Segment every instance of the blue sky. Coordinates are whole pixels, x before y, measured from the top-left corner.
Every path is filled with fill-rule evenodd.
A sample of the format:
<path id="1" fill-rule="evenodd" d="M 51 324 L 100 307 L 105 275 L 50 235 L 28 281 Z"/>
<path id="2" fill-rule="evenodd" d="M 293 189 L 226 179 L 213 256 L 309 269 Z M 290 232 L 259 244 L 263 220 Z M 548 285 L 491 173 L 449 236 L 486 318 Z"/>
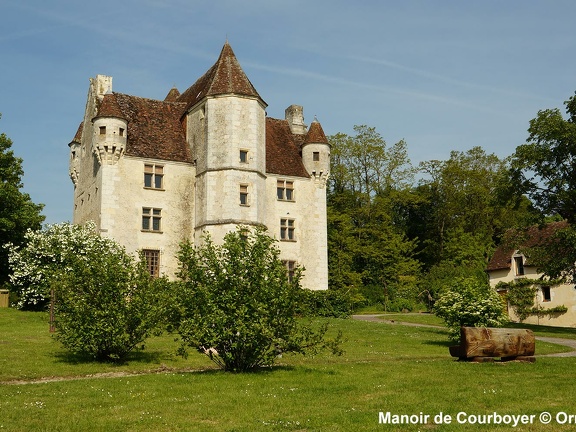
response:
<path id="1" fill-rule="evenodd" d="M 0 0 L 0 51 L 2 62 L 0 69 L 0 131 L 11 137 L 16 155 L 24 159 L 24 189 L 36 203 L 44 203 L 47 223 L 72 220 L 72 184 L 68 176 L 68 146 L 83 116 L 90 77 L 100 74 L 113 76 L 113 91 L 162 100 L 173 85 L 183 92 L 215 62 L 227 38 L 243 68 L 268 106 L 268 116 L 283 118 L 285 108 L 292 104 L 303 105 L 307 124 L 317 115 L 327 136 L 340 132 L 353 134 L 353 126 L 364 124 L 375 128 L 390 145 L 405 138 L 413 165 L 425 160 L 448 158 L 451 150 L 465 151 L 477 145 L 504 158 L 527 138 L 528 123 L 540 109 L 560 107 L 576 91 L 576 3 L 572 0 L 445 1 L 435 0 L 372 1 L 308 0 L 212 0 L 100 0 L 94 3 L 80 0 Z"/>

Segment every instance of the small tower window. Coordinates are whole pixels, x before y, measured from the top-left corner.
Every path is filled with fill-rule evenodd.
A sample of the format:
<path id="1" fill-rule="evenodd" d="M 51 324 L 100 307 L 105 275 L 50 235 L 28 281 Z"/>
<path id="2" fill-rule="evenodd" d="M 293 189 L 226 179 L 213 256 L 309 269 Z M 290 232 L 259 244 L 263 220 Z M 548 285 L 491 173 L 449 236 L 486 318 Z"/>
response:
<path id="1" fill-rule="evenodd" d="M 99 130 L 100 135 L 105 135 L 106 133 L 106 126 L 101 126 L 100 125 Z"/>
<path id="2" fill-rule="evenodd" d="M 243 184 L 241 185 L 240 186 L 240 205 L 244 206 L 248 206 L 248 185 Z"/>
<path id="3" fill-rule="evenodd" d="M 119 136 L 122 137 L 124 136 L 124 128 L 119 128 Z"/>
<path id="4" fill-rule="evenodd" d="M 161 232 L 161 209 L 155 208 L 142 208 L 142 230 L 144 231 Z"/>
<path id="5" fill-rule="evenodd" d="M 240 150 L 239 158 L 241 163 L 248 163 L 248 151 L 246 150 Z"/>
<path id="6" fill-rule="evenodd" d="M 281 262 L 285 265 L 287 273 L 287 277 L 289 282 L 292 282 L 295 274 L 296 265 L 296 261 L 293 261 L 285 260 Z"/>
<path id="7" fill-rule="evenodd" d="M 320 152 L 313 152 L 313 161 L 320 161 Z"/>

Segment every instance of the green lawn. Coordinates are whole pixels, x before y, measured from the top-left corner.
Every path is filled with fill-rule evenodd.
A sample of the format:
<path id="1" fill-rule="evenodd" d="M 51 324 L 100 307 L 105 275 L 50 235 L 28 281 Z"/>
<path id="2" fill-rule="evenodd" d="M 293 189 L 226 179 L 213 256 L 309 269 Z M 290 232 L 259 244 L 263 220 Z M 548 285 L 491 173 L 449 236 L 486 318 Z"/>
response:
<path id="1" fill-rule="evenodd" d="M 0 308 L 0 431 L 285 431 L 340 431 L 495 430 L 542 431 L 573 430 L 575 425 L 559 425 L 554 417 L 551 425 L 542 425 L 538 418 L 541 412 L 576 414 L 574 402 L 576 391 L 571 384 L 576 366 L 576 358 L 538 358 L 536 363 L 492 363 L 476 364 L 456 362 L 448 354 L 447 332 L 442 328 L 420 327 L 349 320 L 330 320 L 333 330 L 341 329 L 346 337 L 345 354 L 340 357 L 323 354 L 313 358 L 286 356 L 273 368 L 258 373 L 232 374 L 214 370 L 210 362 L 194 353 L 186 361 L 173 355 L 176 345 L 170 335 L 153 339 L 145 352 L 136 354 L 124 365 L 100 364 L 68 356 L 49 335 L 45 315 Z M 456 417 L 460 411 L 468 415 L 535 415 L 532 425 L 474 425 L 458 423 Z M 395 415 L 430 415 L 426 424 L 397 425 L 379 424 L 379 412 Z M 441 412 L 454 418 L 450 425 L 434 425 L 434 416 Z M 558 346 L 537 343 L 537 353 L 554 351 Z M 53 380 L 37 380 L 48 377 Z"/>

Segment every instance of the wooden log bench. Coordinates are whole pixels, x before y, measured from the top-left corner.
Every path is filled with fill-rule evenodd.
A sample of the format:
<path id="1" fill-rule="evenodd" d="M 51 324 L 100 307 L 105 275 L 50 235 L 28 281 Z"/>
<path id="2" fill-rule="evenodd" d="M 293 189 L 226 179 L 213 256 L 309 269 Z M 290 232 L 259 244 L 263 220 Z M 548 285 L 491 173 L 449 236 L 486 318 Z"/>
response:
<path id="1" fill-rule="evenodd" d="M 452 346 L 449 348 L 451 356 L 459 358 L 462 361 L 473 361 L 478 362 L 495 361 L 498 357 L 502 361 L 509 361 L 514 360 L 531 362 L 535 362 L 535 339 L 533 331 L 526 329 L 492 328 L 470 327 L 461 327 L 461 337 L 459 346 Z"/>

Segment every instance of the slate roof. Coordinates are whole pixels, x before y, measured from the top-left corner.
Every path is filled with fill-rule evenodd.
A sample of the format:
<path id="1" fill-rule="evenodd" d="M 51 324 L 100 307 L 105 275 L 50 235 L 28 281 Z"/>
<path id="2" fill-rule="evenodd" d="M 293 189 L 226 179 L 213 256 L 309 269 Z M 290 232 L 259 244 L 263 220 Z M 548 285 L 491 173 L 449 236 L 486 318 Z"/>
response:
<path id="1" fill-rule="evenodd" d="M 140 157 L 175 161 L 192 162 L 191 151 L 186 142 L 185 117 L 188 109 L 207 96 L 213 96 L 223 94 L 236 94 L 258 98 L 265 104 L 252 84 L 244 73 L 229 44 L 226 42 L 216 63 L 200 78 L 181 95 L 175 87 L 170 90 L 164 101 L 143 98 L 114 92 L 106 94 L 100 103 L 96 117 L 115 117 L 127 121 L 127 143 L 125 154 Z M 266 172 L 273 174 L 301 177 L 310 177 L 302 161 L 300 149 L 304 143 L 328 143 L 320 123 L 313 121 L 306 135 L 293 134 L 286 120 L 266 118 Z M 83 124 L 81 124 L 73 142 L 80 142 Z"/>
<path id="2" fill-rule="evenodd" d="M 510 240 L 503 242 L 497 249 L 491 259 L 487 267 L 487 271 L 506 269 L 510 269 L 511 265 L 512 257 L 515 251 L 524 247 L 532 247 L 537 245 L 548 239 L 557 231 L 568 226 L 567 221 L 561 221 L 548 224 L 541 226 L 536 225 L 528 228 L 526 231 L 512 230 L 507 233 L 507 238 L 519 238 L 523 239 L 519 245 L 512 245 Z"/>

